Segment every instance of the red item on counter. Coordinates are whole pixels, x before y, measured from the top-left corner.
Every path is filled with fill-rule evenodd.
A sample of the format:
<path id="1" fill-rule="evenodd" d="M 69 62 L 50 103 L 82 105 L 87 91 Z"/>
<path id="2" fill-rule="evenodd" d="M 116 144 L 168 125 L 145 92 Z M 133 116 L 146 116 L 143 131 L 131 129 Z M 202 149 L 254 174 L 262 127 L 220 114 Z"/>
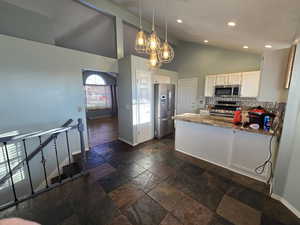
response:
<path id="1" fill-rule="evenodd" d="M 241 123 L 242 119 L 242 117 L 241 110 L 237 110 L 236 112 L 235 110 L 233 122 L 234 124 L 238 124 Z"/>
<path id="2" fill-rule="evenodd" d="M 250 112 L 257 113 L 258 114 L 262 114 L 267 113 L 265 112 L 267 111 L 262 108 L 257 108 L 250 110 Z"/>

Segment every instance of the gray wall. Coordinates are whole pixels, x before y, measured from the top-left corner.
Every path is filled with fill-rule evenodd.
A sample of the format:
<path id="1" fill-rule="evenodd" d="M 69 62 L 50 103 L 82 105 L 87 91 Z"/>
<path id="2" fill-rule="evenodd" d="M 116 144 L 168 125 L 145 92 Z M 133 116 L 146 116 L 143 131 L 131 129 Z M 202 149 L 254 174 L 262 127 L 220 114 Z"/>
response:
<path id="1" fill-rule="evenodd" d="M 294 70 L 292 74 L 292 79 L 288 97 L 287 105 L 282 136 L 279 151 L 275 172 L 274 193 L 284 198 L 288 202 L 296 209 L 300 212 L 300 190 L 299 186 L 300 174 L 300 165 L 299 161 L 300 157 L 300 93 L 299 89 L 300 83 L 300 51 L 297 51 L 295 59 Z M 298 48 L 300 47 L 298 43 Z"/>
<path id="2" fill-rule="evenodd" d="M 82 51 L 112 58 L 116 58 L 116 46 L 115 33 L 114 18 L 103 14 L 87 7 L 73 0 L 45 0 L 37 2 L 31 1 L 13 1 L 11 4 L 5 1 L 0 0 L 0 34 L 3 34 L 44 43 L 51 44 L 71 49 Z"/>
<path id="3" fill-rule="evenodd" d="M 52 21 L 47 17 L 32 11 L 20 8 L 2 1 L 0 1 L 0 34 L 3 34 L 21 38 L 36 41 L 50 44 L 54 44 L 53 25 Z"/>
<path id="4" fill-rule="evenodd" d="M 187 42 L 179 42 L 179 44 L 175 50 L 175 56 L 174 65 L 170 65 L 170 67 L 175 67 L 179 74 L 179 78 L 184 78 L 199 77 L 199 95 L 203 95 L 204 93 L 205 76 L 209 74 L 214 74 L 236 72 L 259 70 L 261 62 L 261 57 L 260 55 L 239 51 L 229 50 L 221 48 L 205 45 L 196 44 Z"/>
<path id="5" fill-rule="evenodd" d="M 0 35 L 0 116 L 0 133 L 15 130 L 35 130 L 51 128 L 62 125 L 67 120 L 71 118 L 75 120 L 82 118 L 86 126 L 85 113 L 85 98 L 83 84 L 82 70 L 85 69 L 108 72 L 118 73 L 117 60 L 90 54 L 25 40 L 2 35 Z M 47 163 L 48 175 L 52 172 L 55 167 L 53 145 L 49 145 L 49 149 L 45 150 L 48 159 Z M 78 134 L 73 132 L 70 138 L 71 150 L 74 152 L 80 150 Z M 40 177 L 42 171 L 40 167 L 40 158 L 35 158 L 31 164 L 32 168 L 38 168 L 33 170 L 37 173 L 34 177 Z M 66 156 L 66 147 L 65 143 L 59 142 L 59 157 L 62 162 Z M 87 133 L 85 132 L 86 149 L 88 147 L 87 138 Z M 37 145 L 37 142 L 30 145 L 30 149 Z M 38 185 L 38 181 L 34 184 Z"/>

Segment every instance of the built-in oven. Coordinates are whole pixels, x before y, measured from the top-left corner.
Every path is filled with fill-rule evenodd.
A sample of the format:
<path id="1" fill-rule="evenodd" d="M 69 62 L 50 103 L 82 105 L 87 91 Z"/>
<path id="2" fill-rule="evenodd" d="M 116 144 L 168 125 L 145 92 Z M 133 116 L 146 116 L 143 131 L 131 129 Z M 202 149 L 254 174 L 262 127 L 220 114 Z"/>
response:
<path id="1" fill-rule="evenodd" d="M 219 97 L 239 97 L 240 95 L 240 86 L 238 85 L 227 85 L 225 86 L 215 86 L 215 89 L 214 96 Z"/>

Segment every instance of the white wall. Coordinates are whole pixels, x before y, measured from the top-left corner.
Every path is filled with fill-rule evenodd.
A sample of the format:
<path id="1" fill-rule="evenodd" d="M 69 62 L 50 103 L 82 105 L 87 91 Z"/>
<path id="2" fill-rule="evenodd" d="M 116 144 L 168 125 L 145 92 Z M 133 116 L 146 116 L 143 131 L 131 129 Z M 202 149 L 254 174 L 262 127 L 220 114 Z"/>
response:
<path id="1" fill-rule="evenodd" d="M 85 125 L 85 98 L 84 94 L 82 69 L 88 69 L 97 71 L 118 72 L 117 64 L 117 60 L 71 50 L 21 39 L 0 35 L 0 134 L 6 131 L 19 130 L 35 130 L 51 128 L 61 125 L 69 119 L 75 119 L 82 118 Z M 43 171 L 40 163 L 41 159 L 39 155 L 30 162 L 33 181 L 35 187 L 39 185 L 43 176 Z M 48 175 L 56 168 L 53 144 L 51 144 L 43 151 L 47 159 L 46 166 Z M 67 156 L 66 143 L 63 135 L 60 135 L 58 141 L 58 153 L 60 161 L 64 161 Z M 80 150 L 78 131 L 72 131 L 70 134 L 70 144 L 72 152 Z M 24 181 L 17 184 L 17 192 L 19 196 L 29 192 L 29 185 Z M 0 204 L 8 199 L 12 199 L 11 192 L 5 189 L 0 191 Z M 37 140 L 28 142 L 28 152 L 30 153 L 38 145 Z M 87 134 L 85 129 L 85 141 L 86 147 L 88 147 Z M 20 148 L 19 152 L 24 152 Z"/>
<path id="2" fill-rule="evenodd" d="M 286 72 L 287 66 L 289 53 L 289 49 L 280 49 L 282 50 L 266 51 L 263 56 L 263 60 L 261 70 L 261 77 L 260 90 L 258 100 L 261 101 L 272 101 L 285 102 L 287 101 L 288 89 L 284 89 L 285 83 Z"/>
<path id="3" fill-rule="evenodd" d="M 82 78 L 82 69 L 87 69 L 108 72 L 118 72 L 117 61 L 113 59 L 53 46 L 11 37 L 0 35 L 0 103 L 1 106 L 0 130 L 8 130 L 18 128 L 23 128 L 32 127 L 49 124 L 60 124 L 69 118 L 85 118 L 85 101 Z"/>
<path id="4" fill-rule="evenodd" d="M 289 92 L 282 136 L 275 170 L 274 193 L 284 199 L 284 200 L 298 215 L 300 218 L 300 190 L 299 186 L 300 174 L 300 165 L 299 161 L 300 157 L 300 93 L 299 89 L 300 83 L 300 51 L 297 51 L 296 53 L 293 73 Z M 299 44 L 297 47 L 300 48 Z"/>

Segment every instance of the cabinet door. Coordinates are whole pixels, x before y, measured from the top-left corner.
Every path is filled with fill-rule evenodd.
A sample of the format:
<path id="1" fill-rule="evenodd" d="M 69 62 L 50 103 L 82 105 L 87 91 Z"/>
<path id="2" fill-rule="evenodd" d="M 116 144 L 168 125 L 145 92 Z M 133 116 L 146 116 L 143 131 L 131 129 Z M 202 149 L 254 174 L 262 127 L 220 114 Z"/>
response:
<path id="1" fill-rule="evenodd" d="M 210 76 L 206 76 L 205 87 L 205 96 L 208 97 L 213 97 L 214 95 L 214 90 L 216 82 L 216 76 L 214 75 L 208 75 Z"/>
<path id="2" fill-rule="evenodd" d="M 241 83 L 242 77 L 242 73 L 231 73 L 233 74 L 229 74 L 228 77 L 228 85 L 240 85 Z"/>
<path id="3" fill-rule="evenodd" d="M 259 93 L 260 75 L 260 71 L 253 71 L 251 72 L 243 72 L 242 75 L 241 93 L 241 97 L 257 97 Z"/>
<path id="4" fill-rule="evenodd" d="M 226 74 L 218 74 L 220 75 L 216 75 L 216 85 L 228 85 L 228 77 L 230 77 Z"/>
<path id="5" fill-rule="evenodd" d="M 171 84 L 171 78 L 169 76 L 157 75 L 153 75 L 153 83 L 166 84 Z"/>
<path id="6" fill-rule="evenodd" d="M 135 111 L 136 115 L 136 120 L 134 120 L 133 124 L 136 128 L 136 142 L 141 143 L 146 141 L 152 139 L 154 135 L 153 124 L 153 115 L 152 111 L 153 105 L 153 101 L 152 82 L 151 73 L 147 71 L 136 71 L 136 102 L 133 106 L 133 110 Z"/>

